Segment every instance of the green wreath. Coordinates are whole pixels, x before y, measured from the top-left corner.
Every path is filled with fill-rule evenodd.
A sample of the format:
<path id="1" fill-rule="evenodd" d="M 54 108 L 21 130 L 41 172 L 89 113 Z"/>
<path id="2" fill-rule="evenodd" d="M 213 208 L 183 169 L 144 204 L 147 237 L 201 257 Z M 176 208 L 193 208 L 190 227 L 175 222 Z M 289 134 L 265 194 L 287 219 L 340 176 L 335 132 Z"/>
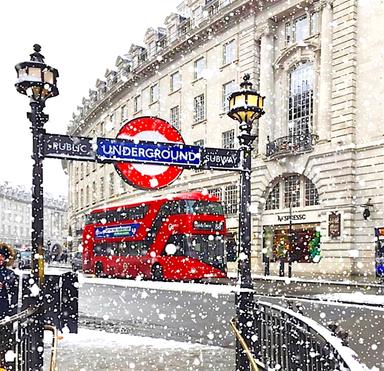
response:
<path id="1" fill-rule="evenodd" d="M 308 249 L 310 257 L 310 260 L 315 263 L 318 263 L 321 259 L 320 244 L 321 236 L 319 231 L 316 231 L 314 237 L 309 243 L 309 247 Z"/>

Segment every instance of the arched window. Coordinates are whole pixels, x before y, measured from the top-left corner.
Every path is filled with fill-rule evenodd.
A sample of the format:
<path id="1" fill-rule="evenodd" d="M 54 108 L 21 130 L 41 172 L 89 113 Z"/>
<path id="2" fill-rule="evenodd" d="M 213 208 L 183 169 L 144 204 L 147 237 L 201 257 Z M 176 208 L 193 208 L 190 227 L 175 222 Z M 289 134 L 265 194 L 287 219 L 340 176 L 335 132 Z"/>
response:
<path id="1" fill-rule="evenodd" d="M 289 74 L 288 110 L 288 124 L 289 136 L 295 137 L 299 140 L 300 136 L 304 136 L 311 132 L 313 119 L 313 86 L 314 78 L 313 63 L 309 62 L 302 62 L 294 67 Z"/>
<path id="2" fill-rule="evenodd" d="M 265 209 L 267 210 L 284 209 L 317 205 L 319 204 L 319 199 L 318 192 L 312 181 L 303 175 L 296 174 L 293 174 L 282 177 L 278 182 L 271 186 L 266 201 Z"/>

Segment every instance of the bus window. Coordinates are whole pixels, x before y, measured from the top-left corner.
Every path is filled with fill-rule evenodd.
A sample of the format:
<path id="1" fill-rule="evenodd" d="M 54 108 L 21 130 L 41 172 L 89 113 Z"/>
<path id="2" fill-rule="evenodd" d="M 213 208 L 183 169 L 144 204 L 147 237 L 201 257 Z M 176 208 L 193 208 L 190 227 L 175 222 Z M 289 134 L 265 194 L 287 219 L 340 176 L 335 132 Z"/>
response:
<path id="1" fill-rule="evenodd" d="M 219 269 L 224 269 L 225 265 L 224 252 L 224 245 L 223 236 L 203 235 L 192 235 L 191 238 L 190 248 L 187 255 L 200 260 L 207 264 L 210 264 Z"/>
<path id="2" fill-rule="evenodd" d="M 96 244 L 94 247 L 94 252 L 95 256 L 113 256 L 118 254 L 118 244 L 110 244 L 104 243 L 102 244 Z"/>
<path id="3" fill-rule="evenodd" d="M 163 255 L 184 256 L 186 255 L 186 248 L 187 244 L 186 237 L 185 235 L 177 234 L 170 236 L 170 237 L 167 242 L 164 250 L 162 254 Z"/>
<path id="4" fill-rule="evenodd" d="M 141 256 L 146 255 L 147 251 L 147 248 L 143 241 L 130 241 L 128 242 L 120 243 L 119 248 L 119 255 L 124 257 L 131 256 Z"/>
<path id="5" fill-rule="evenodd" d="M 196 200 L 187 200 L 186 203 L 187 211 L 186 209 L 187 214 L 195 214 L 202 215 L 200 214 L 211 215 L 220 215 L 224 214 L 223 207 L 221 203 L 217 202 L 204 201 Z"/>

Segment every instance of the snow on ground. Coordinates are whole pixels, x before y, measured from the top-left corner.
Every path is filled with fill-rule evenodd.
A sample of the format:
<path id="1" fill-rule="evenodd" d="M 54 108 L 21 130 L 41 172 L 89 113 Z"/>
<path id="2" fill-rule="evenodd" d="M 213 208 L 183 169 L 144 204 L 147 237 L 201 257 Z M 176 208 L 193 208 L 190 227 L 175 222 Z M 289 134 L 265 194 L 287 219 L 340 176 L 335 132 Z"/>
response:
<path id="1" fill-rule="evenodd" d="M 196 371 L 217 370 L 233 370 L 235 361 L 234 350 L 217 347 L 166 340 L 112 333 L 80 328 L 78 334 L 64 334 L 58 345 L 58 369 L 69 371 L 82 371 L 103 370 L 107 371 L 138 370 L 192 370 Z M 46 340 L 46 358 L 50 354 L 49 349 L 50 340 L 48 336 Z M 49 362 L 46 359 L 46 369 Z"/>
<path id="2" fill-rule="evenodd" d="M 237 287 L 226 285 L 218 285 L 184 282 L 168 282 L 150 281 L 123 279 L 115 279 L 87 277 L 79 272 L 79 282 L 80 286 L 85 283 L 126 287 L 142 288 L 146 289 L 161 290 L 175 291 L 194 292 L 211 294 L 213 296 L 230 294 L 239 290 L 239 288 Z"/>
<path id="3" fill-rule="evenodd" d="M 367 281 L 361 281 L 351 280 L 344 277 L 340 277 L 332 279 L 326 278 L 320 276 L 312 279 L 305 277 L 283 277 L 271 275 L 266 276 L 257 274 L 252 274 L 252 279 L 256 280 L 275 281 L 283 281 L 287 284 L 300 282 L 305 283 L 325 284 L 340 285 L 351 286 L 349 285 L 360 286 L 364 286 L 379 287 L 384 286 L 379 283 L 377 279 L 373 278 L 370 279 L 366 278 Z M 237 279 L 237 272 L 229 272 L 227 277 Z"/>
<path id="4" fill-rule="evenodd" d="M 384 295 L 370 295 L 364 294 L 360 292 L 356 292 L 352 293 L 341 293 L 319 294 L 315 296 L 321 300 L 330 301 L 339 301 L 351 303 L 380 305 L 384 306 Z"/>

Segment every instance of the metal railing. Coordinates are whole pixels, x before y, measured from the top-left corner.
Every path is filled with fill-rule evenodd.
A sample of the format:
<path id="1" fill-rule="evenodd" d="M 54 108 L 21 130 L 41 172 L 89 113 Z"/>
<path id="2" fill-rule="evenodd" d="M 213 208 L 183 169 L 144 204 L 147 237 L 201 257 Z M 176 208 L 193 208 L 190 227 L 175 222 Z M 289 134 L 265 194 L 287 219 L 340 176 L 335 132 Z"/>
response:
<path id="1" fill-rule="evenodd" d="M 34 352 L 33 327 L 39 310 L 35 307 L 31 307 L 17 314 L 2 320 L 0 320 L 0 368 L 2 367 L 9 371 L 29 371 L 33 368 L 30 364 L 30 357 L 25 356 Z"/>
<path id="2" fill-rule="evenodd" d="M 272 141 L 268 141 L 266 148 L 266 155 L 269 157 L 274 157 L 300 153 L 312 150 L 314 145 L 314 141 L 316 136 L 310 133 L 304 133 L 302 134 L 292 135 L 281 137 L 277 139 Z"/>
<path id="3" fill-rule="evenodd" d="M 284 371 L 335 371 L 339 370 L 362 371 L 369 370 L 358 361 L 356 355 L 351 349 L 344 345 L 342 340 L 333 335 L 329 330 L 307 317 L 286 308 L 263 302 L 255 302 L 253 312 L 253 327 L 254 331 L 249 347 L 257 364 L 263 369 L 270 369 Z"/>

